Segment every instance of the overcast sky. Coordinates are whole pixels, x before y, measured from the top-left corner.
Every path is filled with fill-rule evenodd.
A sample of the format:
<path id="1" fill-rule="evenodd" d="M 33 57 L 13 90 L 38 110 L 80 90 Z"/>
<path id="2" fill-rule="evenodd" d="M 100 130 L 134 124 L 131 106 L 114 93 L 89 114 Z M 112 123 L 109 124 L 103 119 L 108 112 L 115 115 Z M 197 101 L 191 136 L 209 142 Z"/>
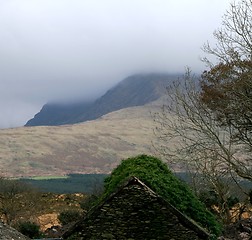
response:
<path id="1" fill-rule="evenodd" d="M 115 0 L 0 0 L 0 120 L 0 128 L 13 127 L 24 125 L 45 103 L 56 100 L 80 98 L 87 99 L 99 96 L 116 83 L 131 74 L 145 72 L 183 72 L 186 65 L 190 66 L 194 72 L 202 71 L 205 66 L 199 59 L 204 55 L 200 48 L 207 41 L 213 42 L 212 34 L 221 24 L 221 18 L 229 6 L 230 0 Z"/>

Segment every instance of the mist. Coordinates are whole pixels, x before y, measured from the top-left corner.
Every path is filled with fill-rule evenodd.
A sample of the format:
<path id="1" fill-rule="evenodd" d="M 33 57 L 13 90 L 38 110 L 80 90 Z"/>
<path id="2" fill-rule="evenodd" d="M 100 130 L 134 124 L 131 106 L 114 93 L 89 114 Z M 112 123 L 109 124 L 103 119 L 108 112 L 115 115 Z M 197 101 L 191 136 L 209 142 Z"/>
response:
<path id="1" fill-rule="evenodd" d="M 4 128 L 22 126 L 48 102 L 57 101 L 91 100 L 101 95 L 107 90 L 125 77 L 135 73 L 162 72 L 171 73 L 184 72 L 185 67 L 189 66 L 195 73 L 201 72 L 206 66 L 199 60 L 204 54 L 201 49 L 202 45 L 207 41 L 214 43 L 212 35 L 213 31 L 221 26 L 221 18 L 229 6 L 230 1 L 208 0 L 180 0 L 174 1 L 166 0 L 29 0 L 1 0 L 0 5 L 0 109 L 1 116 L 0 128 Z"/>

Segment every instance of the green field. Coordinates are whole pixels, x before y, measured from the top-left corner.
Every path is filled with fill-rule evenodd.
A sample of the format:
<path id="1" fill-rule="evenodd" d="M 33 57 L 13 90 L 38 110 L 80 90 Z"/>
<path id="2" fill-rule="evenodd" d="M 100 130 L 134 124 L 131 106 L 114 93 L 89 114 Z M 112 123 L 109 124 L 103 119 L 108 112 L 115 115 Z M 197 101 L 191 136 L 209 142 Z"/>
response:
<path id="1" fill-rule="evenodd" d="M 27 183 L 43 192 L 49 192 L 62 194 L 63 193 L 86 193 L 90 194 L 95 193 L 99 191 L 103 188 L 103 184 L 104 178 L 108 175 L 104 174 L 69 174 L 69 175 L 58 177 L 60 176 L 52 176 L 25 178 L 20 179 L 20 181 Z"/>
<path id="2" fill-rule="evenodd" d="M 103 186 L 104 178 L 109 175 L 103 174 L 71 174 L 64 176 L 46 176 L 18 179 L 21 181 L 29 184 L 39 190 L 45 192 L 49 192 L 61 194 L 66 193 L 82 193 L 91 194 L 96 193 L 102 190 Z M 177 177 L 190 184 L 191 180 L 189 175 L 183 172 L 177 173 Z M 247 190 L 252 189 L 252 184 L 248 181 L 243 180 L 239 182 L 243 188 Z M 240 198 L 242 194 L 243 195 L 240 189 L 237 189 L 237 186 L 233 186 L 232 188 L 235 193 L 235 197 L 236 196 Z"/>
<path id="3" fill-rule="evenodd" d="M 67 176 L 39 176 L 28 178 L 23 178 L 26 180 L 40 180 L 38 181 L 42 180 L 46 180 L 59 179 L 66 179 L 70 177 L 71 176 L 65 175 Z"/>

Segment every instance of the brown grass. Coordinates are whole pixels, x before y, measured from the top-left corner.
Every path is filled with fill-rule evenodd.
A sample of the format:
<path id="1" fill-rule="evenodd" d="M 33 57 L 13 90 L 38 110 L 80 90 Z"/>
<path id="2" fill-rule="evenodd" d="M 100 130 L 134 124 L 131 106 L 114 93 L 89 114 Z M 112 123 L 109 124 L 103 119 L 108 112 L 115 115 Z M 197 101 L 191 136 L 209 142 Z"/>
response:
<path id="1" fill-rule="evenodd" d="M 150 105 L 142 107 L 135 107 L 122 110 L 108 114 L 98 120 L 72 125 L 45 127 L 25 127 L 0 130 L 0 175 L 5 176 L 17 177 L 24 176 L 36 176 L 63 175 L 69 173 L 108 173 L 119 163 L 121 159 L 143 153 L 152 154 L 151 143 L 154 137 L 153 130 L 153 121 L 150 112 L 154 112 L 158 109 L 156 105 Z"/>

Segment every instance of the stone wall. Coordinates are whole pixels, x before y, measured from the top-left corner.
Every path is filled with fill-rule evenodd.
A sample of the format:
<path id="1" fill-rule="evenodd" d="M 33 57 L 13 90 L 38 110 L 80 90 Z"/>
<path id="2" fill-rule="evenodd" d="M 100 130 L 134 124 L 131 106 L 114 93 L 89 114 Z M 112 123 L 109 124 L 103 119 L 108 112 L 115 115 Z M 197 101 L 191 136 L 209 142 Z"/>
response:
<path id="1" fill-rule="evenodd" d="M 207 239 L 208 235 L 198 230 L 191 221 L 176 213 L 176 209 L 174 209 L 166 202 L 144 186 L 140 184 L 129 184 L 108 199 L 101 205 L 88 214 L 88 215 L 81 224 L 77 225 L 71 239 L 129 239 L 163 239 L 178 240 L 185 239 L 190 240 Z"/>

